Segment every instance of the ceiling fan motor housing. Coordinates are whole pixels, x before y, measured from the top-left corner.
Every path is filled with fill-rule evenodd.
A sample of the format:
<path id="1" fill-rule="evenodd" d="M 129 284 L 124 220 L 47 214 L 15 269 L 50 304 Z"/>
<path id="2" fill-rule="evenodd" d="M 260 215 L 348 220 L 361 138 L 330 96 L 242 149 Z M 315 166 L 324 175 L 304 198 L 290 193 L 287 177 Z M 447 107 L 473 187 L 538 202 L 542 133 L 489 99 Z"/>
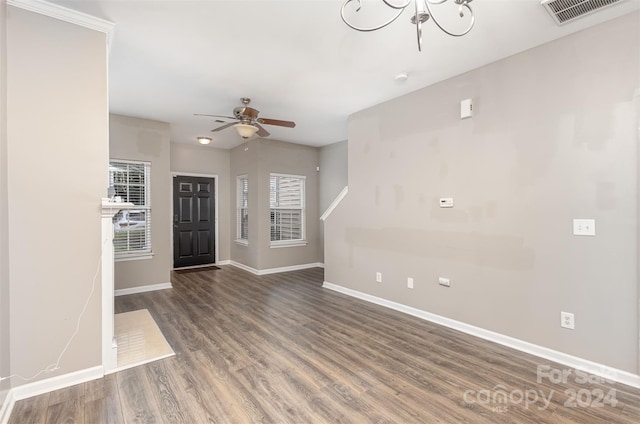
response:
<path id="1" fill-rule="evenodd" d="M 259 111 L 250 107 L 246 106 L 242 106 L 244 107 L 236 107 L 234 110 L 234 116 L 239 119 L 242 120 L 247 120 L 252 121 L 256 119 L 258 117 Z"/>

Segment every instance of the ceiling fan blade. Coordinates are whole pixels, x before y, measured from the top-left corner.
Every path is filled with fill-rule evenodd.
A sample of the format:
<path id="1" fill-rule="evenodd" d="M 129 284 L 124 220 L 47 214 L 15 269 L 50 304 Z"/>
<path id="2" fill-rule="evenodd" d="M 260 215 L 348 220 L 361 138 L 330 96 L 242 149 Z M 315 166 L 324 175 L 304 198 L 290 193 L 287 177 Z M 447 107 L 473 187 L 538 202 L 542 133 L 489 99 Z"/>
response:
<path id="1" fill-rule="evenodd" d="M 227 128 L 232 126 L 236 124 L 236 122 L 232 122 L 230 123 L 229 123 L 211 130 L 211 132 L 216 132 Z"/>
<path id="2" fill-rule="evenodd" d="M 258 127 L 257 135 L 261 137 L 266 137 L 270 135 L 270 134 L 266 129 L 256 122 L 256 123 L 253 124 L 257 127 Z"/>
<path id="3" fill-rule="evenodd" d="M 194 114 L 194 116 L 201 116 L 210 117 L 221 118 L 229 120 L 236 120 L 236 118 L 234 117 L 218 115 L 204 114 Z"/>
<path id="4" fill-rule="evenodd" d="M 257 121 L 258 122 L 263 124 L 280 126 L 284 127 L 293 128 L 296 126 L 295 122 L 291 121 L 278 120 L 274 119 L 264 118 L 258 118 Z"/>

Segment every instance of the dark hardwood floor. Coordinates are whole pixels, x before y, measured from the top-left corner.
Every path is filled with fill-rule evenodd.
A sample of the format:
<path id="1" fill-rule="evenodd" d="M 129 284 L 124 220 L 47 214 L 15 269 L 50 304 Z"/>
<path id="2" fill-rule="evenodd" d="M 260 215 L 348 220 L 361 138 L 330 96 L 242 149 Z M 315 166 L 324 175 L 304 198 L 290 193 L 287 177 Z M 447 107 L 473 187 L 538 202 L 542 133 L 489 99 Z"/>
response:
<path id="1" fill-rule="evenodd" d="M 148 308 L 174 350 L 177 356 L 119 372 L 98 380 L 17 402 L 10 423 L 435 423 L 640 423 L 640 390 L 617 383 L 597 382 L 583 383 L 573 370 L 564 383 L 551 380 L 566 367 L 375 305 L 369 304 L 322 288 L 323 274 L 321 268 L 258 277 L 228 265 L 219 269 L 172 275 L 174 289 L 115 298 L 117 312 Z M 537 365 L 550 366 L 538 383 Z"/>

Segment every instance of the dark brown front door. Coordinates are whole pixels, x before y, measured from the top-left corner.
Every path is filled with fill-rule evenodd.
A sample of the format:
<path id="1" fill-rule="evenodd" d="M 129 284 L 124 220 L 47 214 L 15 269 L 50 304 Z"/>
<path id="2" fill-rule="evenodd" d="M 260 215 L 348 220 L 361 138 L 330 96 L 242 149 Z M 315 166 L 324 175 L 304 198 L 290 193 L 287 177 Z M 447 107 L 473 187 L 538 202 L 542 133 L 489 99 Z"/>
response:
<path id="1" fill-rule="evenodd" d="M 187 176 L 173 176 L 173 197 L 174 213 L 173 220 L 174 268 L 208 264 L 213 264 L 215 260 L 215 203 L 214 182 L 213 178 Z"/>

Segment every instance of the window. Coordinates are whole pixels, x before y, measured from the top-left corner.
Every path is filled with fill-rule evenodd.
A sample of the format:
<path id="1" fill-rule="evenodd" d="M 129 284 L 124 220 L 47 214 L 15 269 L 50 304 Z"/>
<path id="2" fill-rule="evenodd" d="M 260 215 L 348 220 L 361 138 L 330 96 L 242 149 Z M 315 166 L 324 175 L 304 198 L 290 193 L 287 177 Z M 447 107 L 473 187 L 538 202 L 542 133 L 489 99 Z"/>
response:
<path id="1" fill-rule="evenodd" d="M 151 256 L 151 206 L 150 183 L 150 163 L 118 160 L 112 160 L 109 167 L 109 180 L 115 191 L 115 196 L 121 197 L 123 202 L 129 202 L 136 205 L 135 209 L 123 210 L 117 213 L 114 218 L 114 246 L 115 258 L 121 260 L 147 257 Z"/>
<path id="2" fill-rule="evenodd" d="M 237 177 L 237 231 L 236 242 L 243 244 L 248 244 L 248 217 L 249 219 L 248 210 L 248 175 L 242 175 Z"/>
<path id="3" fill-rule="evenodd" d="M 270 179 L 270 238 L 272 246 L 303 244 L 305 243 L 305 230 L 304 226 L 305 214 L 305 176 L 300 176 L 277 174 L 271 174 Z"/>

